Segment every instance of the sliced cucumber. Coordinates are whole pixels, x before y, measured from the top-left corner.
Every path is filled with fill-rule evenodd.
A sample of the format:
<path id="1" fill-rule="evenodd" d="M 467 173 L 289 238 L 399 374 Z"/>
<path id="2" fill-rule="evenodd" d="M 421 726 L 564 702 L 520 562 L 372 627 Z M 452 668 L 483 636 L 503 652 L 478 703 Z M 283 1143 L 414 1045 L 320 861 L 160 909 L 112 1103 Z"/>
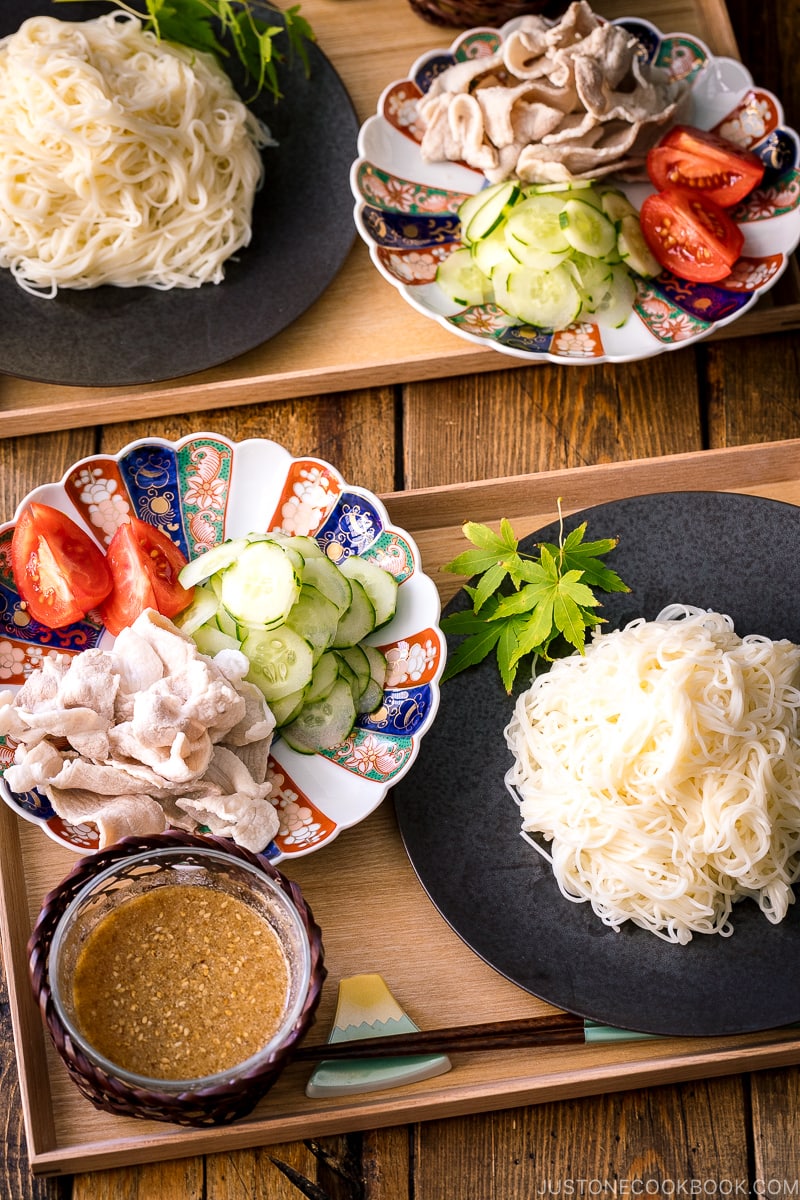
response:
<path id="1" fill-rule="evenodd" d="M 518 199 L 520 192 L 519 185 L 513 181 L 503 181 L 487 188 L 466 200 L 459 210 L 459 218 L 464 238 L 469 242 L 488 236 L 499 224 L 508 210 Z"/>
<path id="2" fill-rule="evenodd" d="M 389 572 L 384 570 L 374 562 L 352 554 L 340 563 L 340 570 L 350 581 L 357 580 L 364 588 L 375 611 L 375 623 L 373 628 L 379 628 L 393 618 L 397 608 L 398 585 L 396 579 Z"/>
<path id="3" fill-rule="evenodd" d="M 363 643 L 361 647 L 370 662 L 370 680 L 357 705 L 359 714 L 374 712 L 382 703 L 383 699 L 387 668 L 386 659 L 382 651 L 368 643 Z"/>
<path id="4" fill-rule="evenodd" d="M 355 645 L 363 639 L 376 628 L 375 610 L 362 583 L 357 578 L 349 580 L 351 591 L 351 603 L 347 610 L 340 618 L 333 644 L 337 648 Z"/>
<path id="5" fill-rule="evenodd" d="M 325 558 L 324 550 L 314 538 L 303 535 L 296 535 L 291 538 L 291 544 L 296 547 L 306 560 L 309 558 Z"/>
<path id="6" fill-rule="evenodd" d="M 636 297 L 636 286 L 631 275 L 624 266 L 614 266 L 604 295 L 596 302 L 593 315 L 595 323 L 604 328 L 620 328 L 631 315 Z"/>
<path id="7" fill-rule="evenodd" d="M 339 678 L 327 697 L 311 704 L 305 704 L 297 718 L 280 731 L 289 746 L 301 753 L 312 754 L 325 749 L 332 749 L 341 743 L 351 732 L 356 718 L 356 709 L 351 690 L 346 680 Z"/>
<path id="8" fill-rule="evenodd" d="M 292 559 L 279 544 L 270 539 L 247 543 L 235 560 L 223 571 L 220 597 L 222 603 L 234 619 L 249 626 L 276 626 L 285 620 L 300 593 L 300 583 Z"/>
<path id="9" fill-rule="evenodd" d="M 579 252 L 596 257 L 602 257 L 610 253 L 616 246 L 616 230 L 614 224 L 595 206 L 583 200 L 569 199 L 565 203 L 559 217 L 560 228 L 569 245 Z"/>
<path id="10" fill-rule="evenodd" d="M 548 194 L 533 196 L 517 205 L 509 216 L 505 224 L 506 237 L 507 243 L 511 237 L 521 246 L 530 247 L 541 253 L 560 253 L 569 251 L 569 244 L 559 221 L 564 208 L 563 199 L 556 194 Z"/>
<path id="11" fill-rule="evenodd" d="M 220 602 L 214 617 L 214 620 L 218 628 L 227 635 L 241 640 L 242 634 L 242 628 L 227 611 Z"/>
<path id="12" fill-rule="evenodd" d="M 239 640 L 224 633 L 214 624 L 205 624 L 193 632 L 192 639 L 198 651 L 203 654 L 213 657 L 222 650 L 237 650 L 242 649 Z"/>
<path id="13" fill-rule="evenodd" d="M 351 592 L 349 582 L 342 574 L 336 565 L 323 554 L 319 557 L 310 557 L 306 559 L 303 575 L 303 582 L 313 586 L 336 606 L 340 615 L 346 611 L 350 604 L 351 598 Z"/>
<path id="14" fill-rule="evenodd" d="M 371 680 L 370 662 L 365 652 L 359 645 L 344 647 L 337 651 L 340 660 L 344 660 L 351 669 L 354 675 L 353 695 L 357 704 Z"/>
<path id="15" fill-rule="evenodd" d="M 496 288 L 495 293 L 497 304 L 526 324 L 549 330 L 564 329 L 576 320 L 581 310 L 581 296 L 566 267 L 562 264 L 551 271 L 539 271 L 523 268 L 508 273 L 501 292 Z"/>
<path id="16" fill-rule="evenodd" d="M 488 237 L 475 242 L 469 249 L 474 263 L 478 268 L 488 279 L 494 267 L 499 263 L 506 261 L 508 266 L 514 266 L 509 257 L 511 252 L 507 243 L 505 233 L 505 227 L 500 227 Z"/>
<path id="17" fill-rule="evenodd" d="M 324 698 L 328 695 L 339 677 L 339 657 L 335 651 L 325 651 L 315 665 L 311 680 L 306 691 L 305 701 L 311 703 Z"/>
<path id="18" fill-rule="evenodd" d="M 632 215 L 638 219 L 638 212 L 623 192 L 615 188 L 606 188 L 600 194 L 602 208 L 606 216 L 617 225 L 626 216 Z"/>
<path id="19" fill-rule="evenodd" d="M 466 307 L 483 304 L 487 298 L 487 281 L 485 275 L 475 262 L 468 248 L 462 248 L 454 251 L 439 263 L 436 274 L 436 282 L 452 302 Z"/>
<path id="20" fill-rule="evenodd" d="M 175 623 L 187 636 L 191 636 L 198 629 L 209 621 L 213 620 L 219 606 L 219 599 L 211 587 L 196 584 L 191 604 L 175 618 Z"/>
<path id="21" fill-rule="evenodd" d="M 583 308 L 592 313 L 600 301 L 607 295 L 609 284 L 612 278 L 612 268 L 603 260 L 593 258 L 589 256 L 576 254 L 567 266 L 571 274 L 581 296 Z"/>
<path id="22" fill-rule="evenodd" d="M 271 701 L 269 706 L 278 728 L 290 723 L 300 715 L 307 698 L 308 688 L 291 693 L 280 699 Z"/>
<path id="23" fill-rule="evenodd" d="M 618 237 L 618 245 L 621 258 L 629 268 L 644 278 L 653 278 L 661 273 L 661 266 L 650 250 L 642 234 L 640 221 L 638 216 L 635 212 L 622 217 Z"/>
<path id="24" fill-rule="evenodd" d="M 510 255 L 515 260 L 514 265 L 519 265 L 536 270 L 552 270 L 569 256 L 572 252 L 569 246 L 560 251 L 541 250 L 534 244 L 525 244 L 520 242 L 514 234 L 506 231 L 506 244 Z"/>
<path id="25" fill-rule="evenodd" d="M 365 690 L 358 701 L 356 707 L 359 715 L 373 713 L 379 708 L 383 700 L 384 695 L 383 690 L 372 677 Z"/>
<path id="26" fill-rule="evenodd" d="M 305 688 L 311 680 L 314 666 L 314 657 L 312 648 L 306 640 L 286 625 L 275 630 L 253 630 L 241 645 L 241 649 L 251 663 L 247 678 L 260 689 L 269 703 Z"/>
<path id="27" fill-rule="evenodd" d="M 311 584 L 303 584 L 299 597 L 293 606 L 286 621 L 287 625 L 309 642 L 314 652 L 315 661 L 331 646 L 336 633 L 340 615 L 336 605 Z"/>
<path id="28" fill-rule="evenodd" d="M 232 564 L 247 545 L 246 538 L 228 540 L 208 550 L 186 564 L 179 573 L 179 582 L 187 589 L 206 580 Z"/>
<path id="29" fill-rule="evenodd" d="M 591 180 L 580 180 L 576 181 L 543 183 L 530 185 L 526 190 L 526 194 L 536 195 L 554 193 L 579 192 L 585 191 L 590 192 L 594 186 Z"/>

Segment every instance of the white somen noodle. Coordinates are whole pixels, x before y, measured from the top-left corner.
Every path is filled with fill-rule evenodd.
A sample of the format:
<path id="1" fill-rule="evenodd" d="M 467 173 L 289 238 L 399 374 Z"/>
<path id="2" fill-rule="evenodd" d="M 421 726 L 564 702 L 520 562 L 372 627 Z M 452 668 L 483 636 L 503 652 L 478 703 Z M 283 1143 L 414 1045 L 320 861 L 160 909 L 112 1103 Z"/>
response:
<path id="1" fill-rule="evenodd" d="M 732 934 L 731 905 L 746 896 L 752 897 L 770 922 L 781 922 L 794 898 L 791 886 L 800 876 L 800 646 L 755 635 L 738 637 L 728 616 L 685 606 L 669 606 L 653 621 L 637 620 L 618 630 L 595 635 L 584 653 L 554 662 L 519 698 L 505 736 L 516 760 L 505 780 L 520 804 L 523 831 L 543 836 L 549 852 L 531 835 L 530 842 L 549 860 L 562 893 L 572 901 L 588 901 L 604 923 L 616 929 L 629 920 L 671 942 L 687 943 L 695 933 Z"/>
<path id="2" fill-rule="evenodd" d="M 44 16 L 27 19 L 16 32 L 0 41 L 0 262 L 25 290 L 52 298 L 59 288 L 88 288 L 108 283 L 123 287 L 188 288 L 223 279 L 223 263 L 251 240 L 252 203 L 263 173 L 259 148 L 269 142 L 267 131 L 237 96 L 229 79 L 210 56 L 158 41 L 135 17 L 114 13 L 84 22 L 67 22 Z"/>

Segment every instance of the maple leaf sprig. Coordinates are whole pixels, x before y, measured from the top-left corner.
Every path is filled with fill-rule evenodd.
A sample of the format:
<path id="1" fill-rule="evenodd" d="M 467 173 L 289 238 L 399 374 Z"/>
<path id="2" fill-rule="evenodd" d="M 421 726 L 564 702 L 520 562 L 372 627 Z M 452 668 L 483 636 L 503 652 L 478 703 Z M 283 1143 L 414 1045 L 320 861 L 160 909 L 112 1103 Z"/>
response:
<path id="1" fill-rule="evenodd" d="M 257 5 L 249 0 L 137 0 L 118 0 L 117 7 L 137 17 L 162 40 L 176 43 L 226 59 L 231 56 L 218 35 L 229 37 L 235 53 L 254 85 L 254 97 L 265 89 L 276 99 L 282 98 L 275 64 L 286 58 L 274 40 L 285 36 L 290 54 L 297 53 L 309 74 L 307 42 L 315 40 L 311 26 L 300 14 L 299 4 L 282 11 L 267 1 Z M 258 9 L 281 13 L 283 23 L 278 24 L 262 19 Z"/>
<path id="2" fill-rule="evenodd" d="M 495 652 L 502 681 L 508 693 L 512 690 L 520 662 L 529 655 L 546 661 L 574 650 L 583 654 L 587 631 L 604 622 L 596 610 L 601 606 L 594 591 L 625 592 L 630 590 L 617 574 L 600 560 L 617 545 L 617 538 L 583 542 L 588 523 L 584 522 L 564 537 L 562 522 L 558 544 L 538 543 L 535 554 L 520 553 L 518 541 L 507 518 L 500 521 L 499 535 L 484 525 L 467 521 L 461 530 L 475 548 L 464 552 L 441 568 L 457 574 L 479 577 L 476 583 L 464 587 L 472 602 L 472 608 L 443 617 L 442 629 L 464 638 L 449 658 L 442 680 L 447 680 Z"/>

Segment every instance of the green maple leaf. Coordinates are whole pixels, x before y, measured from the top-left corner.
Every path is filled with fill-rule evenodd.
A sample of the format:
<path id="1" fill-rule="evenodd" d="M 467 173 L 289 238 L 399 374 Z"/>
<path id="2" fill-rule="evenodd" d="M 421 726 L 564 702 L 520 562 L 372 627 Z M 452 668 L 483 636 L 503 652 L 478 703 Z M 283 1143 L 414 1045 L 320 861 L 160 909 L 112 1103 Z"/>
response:
<path id="1" fill-rule="evenodd" d="M 130 0 L 118 0 L 118 8 L 140 18 L 160 39 L 212 54 L 219 59 L 230 58 L 229 53 L 217 35 L 217 26 L 222 36 L 230 36 L 235 53 L 254 85 L 254 96 L 267 89 L 276 100 L 281 96 L 276 64 L 286 58 L 275 39 L 285 39 L 290 54 L 297 53 L 309 74 L 308 42 L 316 40 L 310 25 L 301 15 L 297 4 L 283 12 L 268 2 L 259 7 L 280 14 L 284 23 L 267 22 L 260 16 L 251 0 L 139 0 L 138 5 Z"/>
<path id="2" fill-rule="evenodd" d="M 547 660 L 553 655 L 571 650 L 583 653 L 587 631 L 596 628 L 604 619 L 596 612 L 600 604 L 594 591 L 629 591 L 618 575 L 600 560 L 618 544 L 615 538 L 584 542 L 586 522 L 574 529 L 556 545 L 542 543 L 537 547 L 538 557 L 522 555 L 509 521 L 502 519 L 499 534 L 481 524 L 467 521 L 462 530 L 475 549 L 464 551 L 442 569 L 478 577 L 464 587 L 473 607 L 444 617 L 442 627 L 447 632 L 463 638 L 450 657 L 442 679 L 447 680 L 463 670 L 484 660 L 494 648 L 501 679 L 507 691 L 512 690 L 520 663 L 527 655 Z"/>
<path id="3" fill-rule="evenodd" d="M 582 572 L 587 585 L 608 592 L 626 592 L 630 590 L 616 573 L 600 561 L 600 556 L 607 554 L 615 548 L 619 539 L 604 539 L 584 543 L 583 538 L 588 524 L 584 522 L 567 535 L 561 547 L 545 544 L 552 554 L 561 556 L 565 569 L 575 569 Z"/>

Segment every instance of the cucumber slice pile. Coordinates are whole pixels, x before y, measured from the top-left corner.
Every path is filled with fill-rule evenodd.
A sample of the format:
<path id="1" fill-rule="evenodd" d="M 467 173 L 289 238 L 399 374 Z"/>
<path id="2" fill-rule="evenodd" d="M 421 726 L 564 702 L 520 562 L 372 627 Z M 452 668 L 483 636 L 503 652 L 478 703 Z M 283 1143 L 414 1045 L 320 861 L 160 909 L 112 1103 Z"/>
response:
<path id="1" fill-rule="evenodd" d="M 452 302 L 467 306 L 495 302 L 512 320 L 554 331 L 581 320 L 612 329 L 625 324 L 636 298 L 635 276 L 654 277 L 662 270 L 641 236 L 638 213 L 619 189 L 590 183 L 523 185 L 505 180 L 469 197 L 458 210 L 464 247 L 453 252 L 438 268 L 436 282 Z"/>
<path id="2" fill-rule="evenodd" d="M 313 539 L 273 533 L 228 540 L 188 563 L 181 573 L 195 589 L 192 603 L 175 621 L 202 652 L 212 656 L 224 649 L 240 649 L 251 663 L 247 678 L 261 690 L 288 745 L 302 753 L 311 754 L 337 746 L 349 735 L 358 716 L 375 710 L 382 702 L 387 666 L 383 653 L 363 640 L 394 618 L 398 587 L 395 578 L 371 561 L 352 555 L 335 564 Z"/>

